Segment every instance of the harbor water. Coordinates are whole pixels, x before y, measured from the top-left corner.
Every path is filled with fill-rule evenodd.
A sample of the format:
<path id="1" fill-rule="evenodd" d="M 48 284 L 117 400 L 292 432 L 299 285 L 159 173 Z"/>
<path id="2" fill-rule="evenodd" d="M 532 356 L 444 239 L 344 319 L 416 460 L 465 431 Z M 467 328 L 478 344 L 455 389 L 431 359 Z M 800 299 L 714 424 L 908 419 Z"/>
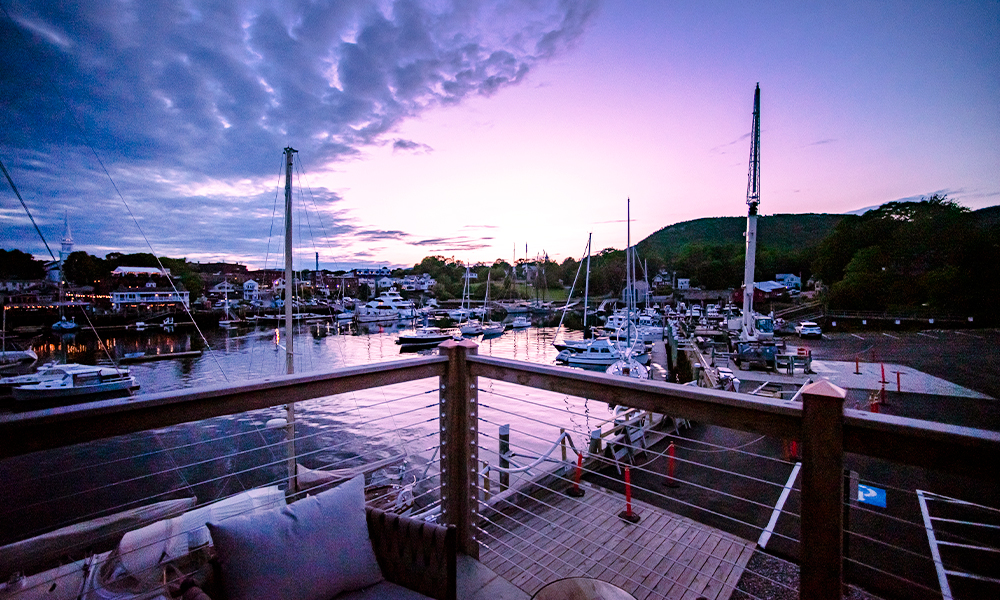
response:
<path id="1" fill-rule="evenodd" d="M 0 461 L 0 478 L 9 483 L 0 492 L 0 545 L 76 522 L 166 499 L 195 496 L 199 504 L 262 485 L 282 484 L 286 471 L 285 428 L 273 425 L 286 415 L 282 406 L 271 409 L 209 419 Z M 296 462 L 310 469 L 347 468 L 406 455 L 406 473 L 421 475 L 434 460 L 438 439 L 438 380 L 433 378 L 296 403 Z M 35 344 L 40 360 L 53 359 L 92 364 L 111 364 L 111 358 L 142 352 L 147 355 L 202 350 L 201 356 L 136 363 L 128 367 L 140 386 L 134 397 L 153 393 L 223 384 L 244 384 L 253 380 L 285 374 L 285 332 L 272 326 L 205 332 L 204 338 L 194 330 L 116 333 L 99 338 L 88 331 Z M 586 447 L 590 431 L 613 415 L 604 403 L 483 379 L 479 394 L 481 459 L 496 462 L 499 426 L 510 425 L 512 451 L 526 462 L 549 449 L 563 427 L 571 434 L 577 447 Z M 293 342 L 296 373 L 322 372 L 341 367 L 369 364 L 436 353 L 436 349 L 407 353 L 395 341 L 404 325 L 372 326 L 367 333 L 340 334 L 331 326 L 298 324 Z M 481 355 L 555 365 L 554 328 L 512 329 L 493 339 L 475 338 Z M 580 338 L 580 332 L 570 332 L 565 337 Z"/>

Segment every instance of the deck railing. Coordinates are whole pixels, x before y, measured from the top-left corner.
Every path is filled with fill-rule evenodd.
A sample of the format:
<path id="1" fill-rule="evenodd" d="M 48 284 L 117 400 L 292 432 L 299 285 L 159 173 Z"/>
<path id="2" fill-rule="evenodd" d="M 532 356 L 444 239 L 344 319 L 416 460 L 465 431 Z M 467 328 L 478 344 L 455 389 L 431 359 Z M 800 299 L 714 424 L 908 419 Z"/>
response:
<path id="1" fill-rule="evenodd" d="M 712 425 L 801 443 L 800 528 L 800 598 L 840 598 L 844 579 L 845 455 L 855 455 L 972 478 L 996 487 L 1000 457 L 1000 433 L 844 409 L 844 392 L 825 381 L 807 386 L 797 401 L 768 399 L 743 394 L 651 381 L 642 381 L 544 365 L 480 356 L 474 342 L 445 342 L 437 356 L 337 369 L 328 373 L 284 376 L 246 384 L 217 386 L 31 412 L 0 415 L 0 461 L 39 452 L 223 416 L 280 407 L 285 404 L 436 377 L 440 401 L 427 404 L 439 409 L 428 418 L 438 422 L 439 440 L 427 440 L 437 451 L 428 465 L 439 468 L 439 496 L 429 504 L 440 507 L 440 519 L 456 525 L 461 551 L 478 558 L 482 541 L 481 513 L 485 505 L 482 484 L 480 389 L 485 381 L 501 382 Z M 553 475 L 568 484 L 573 480 L 565 470 Z M 18 507 L 9 507 L 4 518 L 16 519 Z"/>

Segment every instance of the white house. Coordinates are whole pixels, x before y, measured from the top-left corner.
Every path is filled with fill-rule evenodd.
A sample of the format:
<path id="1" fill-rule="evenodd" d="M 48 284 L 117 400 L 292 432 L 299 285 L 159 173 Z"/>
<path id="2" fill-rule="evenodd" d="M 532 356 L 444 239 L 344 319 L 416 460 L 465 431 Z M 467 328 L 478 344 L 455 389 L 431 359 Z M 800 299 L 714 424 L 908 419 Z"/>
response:
<path id="1" fill-rule="evenodd" d="M 677 289 L 680 290 L 690 289 L 690 278 L 677 278 Z"/>
<path id="2" fill-rule="evenodd" d="M 782 283 L 786 288 L 791 289 L 801 290 L 801 277 L 791 274 L 776 274 L 775 280 Z"/>
<path id="3" fill-rule="evenodd" d="M 255 281 L 251 279 L 243 283 L 243 296 L 244 300 L 251 301 L 260 299 L 260 293 L 259 284 Z"/>

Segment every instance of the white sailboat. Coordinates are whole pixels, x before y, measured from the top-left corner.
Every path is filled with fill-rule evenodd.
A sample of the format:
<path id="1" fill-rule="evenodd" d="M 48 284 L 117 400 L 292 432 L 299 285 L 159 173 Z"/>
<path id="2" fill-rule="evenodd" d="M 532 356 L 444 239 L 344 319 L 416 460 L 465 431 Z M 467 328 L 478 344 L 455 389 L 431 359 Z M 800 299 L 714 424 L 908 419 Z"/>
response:
<path id="1" fill-rule="evenodd" d="M 489 301 L 489 296 L 491 284 L 491 271 L 488 271 L 487 286 L 484 298 L 484 306 L 486 319 L 482 326 L 482 332 L 485 337 L 495 337 L 500 335 L 505 331 L 506 327 L 502 322 L 496 322 L 491 319 L 491 309 Z"/>
<path id="2" fill-rule="evenodd" d="M 606 373 L 640 379 L 649 379 L 649 373 L 634 352 L 636 346 L 641 345 L 644 353 L 639 356 L 645 356 L 648 364 L 648 353 L 645 353 L 645 346 L 641 339 L 636 339 L 634 332 L 635 325 L 633 319 L 636 313 L 636 307 L 634 289 L 634 262 L 631 255 L 632 254 L 630 238 L 630 198 L 627 202 L 627 220 L 626 281 L 626 314 L 628 318 L 624 327 L 626 341 L 626 345 L 621 359 L 608 366 Z"/>
<path id="3" fill-rule="evenodd" d="M 589 340 L 570 340 L 560 339 L 559 335 L 562 330 L 563 322 L 568 311 L 571 305 L 572 295 L 583 265 L 583 261 L 581 261 L 569 293 L 566 304 L 563 309 L 562 313 L 552 345 L 559 350 L 581 351 L 587 347 Z M 586 327 L 589 289 L 590 259 L 592 234 L 588 234 L 588 241 L 585 250 L 587 267 L 583 305 L 584 314 L 583 319 L 583 328 L 586 333 Z"/>

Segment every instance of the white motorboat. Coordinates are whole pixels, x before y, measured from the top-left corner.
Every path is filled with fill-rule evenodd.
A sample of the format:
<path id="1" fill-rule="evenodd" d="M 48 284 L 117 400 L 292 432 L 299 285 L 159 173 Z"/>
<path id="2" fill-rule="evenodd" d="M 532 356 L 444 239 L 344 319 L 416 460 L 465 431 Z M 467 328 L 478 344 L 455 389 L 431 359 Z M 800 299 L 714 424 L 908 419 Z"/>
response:
<path id="1" fill-rule="evenodd" d="M 45 366 L 38 373 L 27 376 L 7 378 L 0 380 L 0 386 L 10 386 L 11 394 L 15 401 L 63 400 L 74 402 L 83 401 L 100 395 L 130 391 L 139 387 L 134 377 L 130 375 L 128 369 L 77 364 L 76 363 Z"/>
<path id="2" fill-rule="evenodd" d="M 383 292 L 378 296 L 377 300 L 383 304 L 391 307 L 397 311 L 399 318 L 410 319 L 417 317 L 417 309 L 412 301 L 404 299 L 394 287 L 388 290 Z"/>
<path id="3" fill-rule="evenodd" d="M 356 320 L 361 323 L 384 322 L 395 321 L 399 319 L 399 311 L 391 306 L 383 303 L 379 300 L 373 300 L 355 308 L 355 312 Z"/>
<path id="4" fill-rule="evenodd" d="M 529 317 L 521 315 L 517 315 L 519 316 L 515 316 L 511 324 L 512 328 L 516 329 L 527 328 L 531 327 L 532 323 Z"/>
<path id="5" fill-rule="evenodd" d="M 630 358 L 642 364 L 647 364 L 649 360 L 649 354 L 641 342 L 634 345 L 630 352 L 622 345 L 613 343 L 607 338 L 602 337 L 589 341 L 586 348 L 577 351 L 563 350 L 557 356 L 556 360 L 573 366 L 584 367 L 608 367 L 618 361 Z"/>
<path id="6" fill-rule="evenodd" d="M 437 327 L 429 326 L 425 326 L 417 329 L 412 332 L 402 332 L 397 338 L 396 343 L 400 345 L 435 345 L 452 338 L 453 334 Z"/>

